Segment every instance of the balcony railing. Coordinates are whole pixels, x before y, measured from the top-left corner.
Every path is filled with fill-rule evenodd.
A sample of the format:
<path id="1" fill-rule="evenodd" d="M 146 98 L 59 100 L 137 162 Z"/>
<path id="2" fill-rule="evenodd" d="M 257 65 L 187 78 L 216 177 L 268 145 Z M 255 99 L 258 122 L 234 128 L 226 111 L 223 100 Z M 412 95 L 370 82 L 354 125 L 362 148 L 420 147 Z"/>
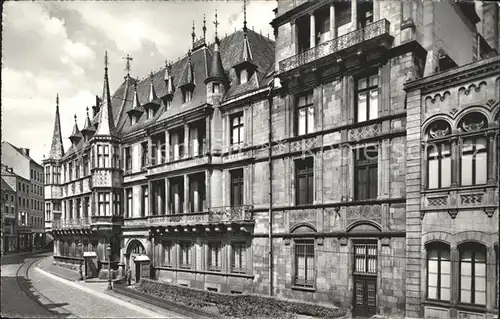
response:
<path id="1" fill-rule="evenodd" d="M 158 226 L 169 225 L 188 225 L 203 224 L 220 223 L 243 222 L 249 222 L 253 221 L 253 206 L 249 205 L 237 206 L 234 207 L 230 206 L 216 207 L 210 208 L 207 212 L 183 214 L 176 214 L 160 216 L 153 216 L 149 218 L 149 224 Z"/>
<path id="2" fill-rule="evenodd" d="M 80 228 L 90 226 L 91 222 L 91 216 L 85 216 L 85 217 L 69 219 L 54 220 L 52 223 L 52 228 L 55 229 L 63 229 Z"/>
<path id="3" fill-rule="evenodd" d="M 322 43 L 304 52 L 285 59 L 279 62 L 279 72 L 283 73 L 309 63 L 339 52 L 355 45 L 362 43 L 362 42 L 376 38 L 384 34 L 389 34 L 389 29 L 390 23 L 385 18 L 368 25 L 364 28 L 353 31 L 331 40 Z"/>

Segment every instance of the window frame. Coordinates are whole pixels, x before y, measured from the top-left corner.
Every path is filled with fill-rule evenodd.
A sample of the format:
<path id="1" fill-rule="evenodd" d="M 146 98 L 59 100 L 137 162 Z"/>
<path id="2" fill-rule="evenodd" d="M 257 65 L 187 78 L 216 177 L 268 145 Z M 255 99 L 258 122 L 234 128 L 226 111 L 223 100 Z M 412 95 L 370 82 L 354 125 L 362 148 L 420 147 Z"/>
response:
<path id="1" fill-rule="evenodd" d="M 181 240 L 178 245 L 179 249 L 179 255 L 178 262 L 179 268 L 186 269 L 192 269 L 193 265 L 193 258 L 192 254 L 193 250 L 193 245 L 191 241 L 187 240 Z M 185 255 L 187 259 L 187 260 L 184 260 L 184 249 L 188 249 Z M 185 261 L 189 262 L 185 264 Z"/>
<path id="2" fill-rule="evenodd" d="M 239 207 L 244 205 L 244 187 L 245 183 L 244 178 L 244 172 L 243 168 L 236 169 L 230 170 L 230 203 L 231 207 Z M 238 197 L 235 191 L 236 188 L 239 189 L 239 195 Z"/>
<path id="3" fill-rule="evenodd" d="M 377 68 L 365 73 L 357 75 L 354 79 L 354 87 L 355 95 L 354 93 L 355 105 L 354 109 L 355 117 L 355 123 L 361 123 L 377 119 L 379 118 L 380 108 L 379 102 L 380 92 L 380 76 Z M 360 94 L 366 93 L 366 112 L 364 120 L 360 120 L 360 112 L 359 108 L 360 102 Z M 377 94 L 376 98 L 377 104 L 376 117 L 370 119 L 371 109 L 371 95 L 372 90 L 376 90 Z M 366 87 L 362 88 L 359 87 L 359 83 L 362 79 L 366 81 Z M 370 85 L 370 79 L 376 75 L 376 84 Z"/>
<path id="4" fill-rule="evenodd" d="M 244 114 L 242 112 L 238 112 L 229 116 L 230 124 L 230 142 L 232 146 L 234 146 L 243 145 L 245 141 L 245 134 L 244 117 L 243 119 Z M 235 125 L 234 120 L 237 119 L 237 123 Z"/>
<path id="5" fill-rule="evenodd" d="M 451 161 L 452 159 L 452 147 L 451 143 L 445 141 L 434 143 L 432 144 L 438 147 L 437 151 L 438 153 L 437 157 L 432 157 L 433 160 L 437 160 L 438 168 L 437 167 L 438 172 L 437 177 L 438 178 L 437 187 L 430 187 L 431 177 L 432 175 L 430 169 L 430 164 L 431 156 L 429 150 L 433 148 L 433 146 L 428 144 L 426 152 L 427 154 L 426 162 L 427 166 L 427 172 L 426 185 L 428 190 L 435 190 L 447 188 L 451 187 L 452 181 L 453 179 L 452 174 L 453 174 Z M 448 158 L 450 159 L 449 171 L 450 181 L 449 185 L 445 186 L 442 185 L 443 175 L 443 161 Z M 449 151 L 447 156 L 442 154 L 445 152 L 443 150 L 445 146 L 449 147 Z"/>
<path id="6" fill-rule="evenodd" d="M 473 135 L 471 136 L 467 136 L 461 137 L 460 142 L 460 179 L 460 186 L 469 186 L 486 185 L 488 178 L 488 165 L 484 165 L 485 175 L 486 177 L 484 183 L 478 183 L 477 178 L 476 171 L 478 167 L 476 163 L 476 159 L 478 155 L 483 154 L 486 158 L 486 163 L 488 163 L 489 154 L 488 149 L 488 139 L 481 135 Z M 464 160 L 464 155 L 473 155 L 472 159 L 471 176 L 471 184 L 464 184 L 464 176 L 463 172 Z M 474 142 L 470 150 L 464 151 L 464 145 L 470 145 L 463 143 L 468 140 L 473 140 Z M 485 139 L 485 147 L 478 149 L 477 144 L 478 139 Z"/>
<path id="7" fill-rule="evenodd" d="M 221 272 L 222 270 L 222 265 L 223 253 L 222 255 L 223 250 L 223 246 L 221 241 L 211 241 L 207 242 L 207 250 L 206 248 L 207 256 L 207 270 L 210 271 L 217 272 Z M 213 256 L 214 252 L 216 257 L 215 260 L 215 265 L 214 263 Z"/>
<path id="8" fill-rule="evenodd" d="M 315 120 L 314 97 L 314 91 L 315 90 L 311 89 L 298 94 L 295 97 L 295 107 L 294 111 L 295 115 L 295 136 L 301 136 L 314 133 L 315 131 Z M 304 125 L 304 131 L 302 134 L 300 131 L 300 123 L 301 119 L 300 114 L 301 110 L 305 110 Z M 300 103 L 300 98 L 305 98 L 305 102 L 302 106 Z M 312 120 L 312 128 L 309 128 L 309 121 Z M 312 110 L 312 119 L 310 119 L 310 110 Z"/>
<path id="9" fill-rule="evenodd" d="M 304 159 L 298 159 L 294 161 L 295 167 L 295 205 L 310 205 L 314 204 L 315 197 L 314 162 L 314 157 L 309 157 Z M 301 181 L 304 177 L 306 179 L 305 184 L 305 191 L 301 187 Z M 302 202 L 302 198 L 301 193 L 305 193 L 305 200 L 306 201 Z"/>
<path id="10" fill-rule="evenodd" d="M 293 282 L 294 287 L 304 288 L 315 289 L 316 285 L 316 275 L 317 273 L 316 266 L 317 262 L 316 259 L 315 239 L 305 239 L 297 239 L 293 241 L 293 263 L 294 267 Z M 304 257 L 304 278 L 302 283 L 299 278 L 299 258 Z M 308 262 L 311 255 L 308 255 L 307 247 L 309 250 L 312 246 L 312 267 L 308 267 Z M 304 246 L 304 255 L 302 256 L 298 256 L 298 247 L 301 247 Z M 312 279 L 307 279 L 309 278 L 308 271 L 312 271 Z"/>
<path id="11" fill-rule="evenodd" d="M 431 242 L 425 245 L 426 251 L 426 299 L 431 300 L 442 302 L 451 302 L 452 292 L 452 271 L 451 248 L 448 244 L 441 242 Z M 438 255 L 437 260 L 437 279 L 435 289 L 436 287 L 436 294 L 437 298 L 431 298 L 429 295 L 429 279 L 430 271 L 429 262 L 431 261 L 429 252 L 434 249 L 437 251 Z M 448 275 L 450 279 L 450 287 L 443 287 L 449 289 L 449 299 L 443 299 L 441 295 L 442 285 L 442 277 L 443 273 L 442 269 L 443 265 L 443 262 L 449 262 L 449 271 Z M 444 251 L 447 251 L 448 256 L 446 260 L 446 256 L 442 256 Z"/>
<path id="12" fill-rule="evenodd" d="M 149 185 L 142 185 L 141 188 L 141 217 L 147 217 L 149 214 Z"/>
<path id="13" fill-rule="evenodd" d="M 459 256 L 458 278 L 459 286 L 458 291 L 459 289 L 458 302 L 460 304 L 464 304 L 473 305 L 481 307 L 486 307 L 488 296 L 488 255 L 486 247 L 482 244 L 475 242 L 465 242 L 458 246 Z M 462 301 L 462 263 L 467 263 L 461 259 L 463 259 L 463 255 L 465 251 L 469 251 L 471 254 L 470 268 L 471 273 L 470 286 L 470 302 Z M 477 264 L 484 264 L 484 269 L 485 273 L 484 276 L 485 288 L 484 292 L 485 296 L 484 300 L 484 304 L 476 303 L 475 296 L 477 291 L 476 287 L 476 279 L 477 275 L 475 270 Z M 480 262 L 476 261 L 476 254 L 480 248 L 485 258 L 484 262 Z"/>
<path id="14" fill-rule="evenodd" d="M 247 242 L 243 241 L 235 241 L 231 242 L 231 259 L 230 272 L 233 273 L 238 273 L 242 274 L 247 273 L 247 252 L 248 246 Z M 238 263 L 236 262 L 236 252 L 237 248 L 240 250 L 239 255 L 240 257 Z M 240 266 L 238 267 L 237 268 L 237 263 Z"/>
<path id="15" fill-rule="evenodd" d="M 356 201 L 371 200 L 376 200 L 378 196 L 378 180 L 378 171 L 379 149 L 378 145 L 371 145 L 365 147 L 354 149 L 354 196 Z M 367 152 L 373 152 L 374 150 L 367 151 L 368 149 L 372 149 L 374 148 L 377 153 L 377 157 L 375 159 L 366 157 L 362 159 L 360 154 L 367 154 Z M 360 183 L 359 181 L 360 171 L 366 171 L 367 183 Z M 375 169 L 376 173 L 376 180 L 374 181 L 371 180 L 371 169 Z M 360 195 L 361 187 L 365 187 L 364 191 L 367 194 L 362 199 Z M 375 193 L 374 195 L 370 194 L 373 190 Z"/>

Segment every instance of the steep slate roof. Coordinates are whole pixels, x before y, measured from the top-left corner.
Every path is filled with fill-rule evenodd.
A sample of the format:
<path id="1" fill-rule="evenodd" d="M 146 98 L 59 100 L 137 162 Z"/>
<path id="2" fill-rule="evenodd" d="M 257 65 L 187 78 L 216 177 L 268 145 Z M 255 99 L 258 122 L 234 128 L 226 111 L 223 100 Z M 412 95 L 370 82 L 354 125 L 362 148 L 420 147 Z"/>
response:
<path id="1" fill-rule="evenodd" d="M 136 124 L 132 126 L 127 112 L 132 109 L 134 90 L 134 82 L 137 81 L 137 88 L 140 105 L 146 104 L 149 98 L 151 80 L 149 76 L 142 80 L 126 77 L 124 81 L 111 97 L 112 114 L 114 121 L 116 135 L 122 135 L 142 129 L 151 124 L 202 106 L 206 104 L 206 86 L 203 81 L 208 77 L 211 66 L 214 43 L 196 50 L 191 55 L 191 60 L 195 87 L 191 101 L 187 103 L 182 103 L 182 92 L 179 86 L 183 77 L 187 77 L 188 55 L 173 63 L 171 72 L 175 89 L 170 109 L 166 110 L 163 100 L 154 117 L 148 120 L 145 111 L 139 119 Z M 251 30 L 247 30 L 247 36 L 251 46 L 253 62 L 257 67 L 255 74 L 245 83 L 239 86 L 236 72 L 232 68 L 239 63 L 244 55 L 244 33 L 241 29 L 221 39 L 219 48 L 223 67 L 230 86 L 224 97 L 226 99 L 267 86 L 271 78 L 271 72 L 274 68 L 274 41 L 263 36 Z M 166 68 L 164 67 L 159 71 L 153 74 L 153 83 L 156 95 L 160 98 L 165 97 L 167 90 L 165 79 Z M 82 138 L 76 145 L 72 145 L 66 153 L 65 158 L 88 145 Z M 91 121 L 94 126 L 98 123 L 105 102 L 101 102 L 100 109 Z"/>
<path id="2" fill-rule="evenodd" d="M 59 98 L 57 94 L 56 101 L 56 110 L 54 126 L 52 141 L 50 151 L 48 155 L 48 159 L 60 159 L 64 154 L 64 148 L 62 140 L 61 128 L 59 108 Z"/>
<path id="3" fill-rule="evenodd" d="M 5 181 L 3 177 L 1 179 L 1 187 L 2 191 L 8 192 L 12 192 L 15 193 L 16 191 Z"/>

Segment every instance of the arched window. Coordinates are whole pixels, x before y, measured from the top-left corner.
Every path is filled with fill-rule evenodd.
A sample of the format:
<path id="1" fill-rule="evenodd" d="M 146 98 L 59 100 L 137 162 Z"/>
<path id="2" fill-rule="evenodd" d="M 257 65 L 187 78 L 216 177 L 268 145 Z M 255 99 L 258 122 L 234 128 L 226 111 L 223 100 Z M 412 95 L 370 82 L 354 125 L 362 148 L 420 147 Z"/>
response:
<path id="1" fill-rule="evenodd" d="M 440 139 L 451 134 L 451 128 L 449 124 L 442 120 L 438 120 L 430 125 L 427 134 L 428 145 L 427 146 L 427 184 L 429 189 L 434 189 L 450 187 L 451 183 L 451 146 L 448 140 L 444 141 Z"/>
<path id="2" fill-rule="evenodd" d="M 451 279 L 451 272 L 450 251 L 449 246 L 443 243 L 431 243 L 426 246 L 427 252 L 427 298 L 437 300 L 450 301 Z"/>
<path id="3" fill-rule="evenodd" d="M 461 152 L 460 156 L 461 162 L 461 185 L 464 186 L 485 184 L 487 180 L 487 140 L 483 133 L 483 135 L 469 135 L 463 138 L 461 142 Z M 471 113 L 463 118 L 459 125 L 459 129 L 464 132 L 474 132 L 479 131 L 485 128 L 487 124 L 486 118 L 481 113 Z"/>
<path id="4" fill-rule="evenodd" d="M 475 243 L 466 243 L 459 246 L 460 260 L 460 265 L 459 269 L 460 273 L 460 297 L 459 299 L 461 303 L 465 303 L 482 305 L 486 305 L 486 249 L 483 245 Z"/>

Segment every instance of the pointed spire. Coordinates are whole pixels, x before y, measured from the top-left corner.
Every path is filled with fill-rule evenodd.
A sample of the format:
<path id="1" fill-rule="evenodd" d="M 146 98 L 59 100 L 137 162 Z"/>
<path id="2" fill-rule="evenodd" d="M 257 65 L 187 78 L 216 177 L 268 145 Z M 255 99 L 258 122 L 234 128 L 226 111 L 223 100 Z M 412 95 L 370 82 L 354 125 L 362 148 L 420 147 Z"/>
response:
<path id="1" fill-rule="evenodd" d="M 195 42 L 195 36 L 196 38 L 195 29 L 195 22 L 193 19 L 192 26 L 192 34 L 191 32 L 192 40 L 192 47 L 194 50 Z"/>
<path id="2" fill-rule="evenodd" d="M 49 154 L 47 159 L 60 159 L 64 154 L 64 148 L 62 140 L 61 128 L 59 108 L 59 97 L 57 93 L 56 98 L 56 110 L 54 126 L 53 134 L 52 138 L 52 142 Z"/>
<path id="3" fill-rule="evenodd" d="M 130 61 L 134 60 L 132 59 L 134 58 L 130 57 L 128 53 L 127 53 L 126 57 L 123 57 L 121 58 L 126 60 L 126 65 L 125 70 L 127 73 L 125 78 L 130 77 L 130 73 L 131 69 Z"/>
<path id="4" fill-rule="evenodd" d="M 206 29 L 207 31 L 206 24 L 206 18 L 204 13 L 203 20 L 203 28 L 202 26 L 203 34 L 203 42 L 206 43 Z"/>
<path id="5" fill-rule="evenodd" d="M 71 136 L 69 137 L 72 143 L 75 144 L 79 141 L 81 137 L 80 135 L 80 131 L 77 124 L 77 118 L 76 113 L 74 116 L 75 122 Z"/>
<path id="6" fill-rule="evenodd" d="M 134 110 L 138 110 L 141 106 L 141 103 L 140 105 L 137 89 L 137 82 L 139 81 L 135 81 L 134 84 L 134 93 L 132 109 Z"/>
<path id="7" fill-rule="evenodd" d="M 86 110 L 86 117 L 84 127 L 82 130 L 82 132 L 88 131 L 91 130 L 93 131 L 95 129 L 93 129 L 89 115 L 89 109 L 87 105 Z"/>
<path id="8" fill-rule="evenodd" d="M 246 37 L 247 29 L 246 11 L 246 0 L 243 0 L 244 4 L 244 25 L 243 30 L 245 34 L 245 38 Z"/>
<path id="9" fill-rule="evenodd" d="M 225 77 L 224 69 L 222 65 L 221 55 L 220 54 L 219 47 L 220 43 L 216 33 L 215 35 L 214 52 L 212 56 L 211 67 L 209 73 L 209 75 L 205 81 L 206 84 L 210 81 L 218 81 L 222 83 L 225 83 L 226 78 Z M 217 27 L 218 24 L 217 19 L 217 15 L 216 13 L 216 18 L 214 23 Z"/>
<path id="10" fill-rule="evenodd" d="M 109 86 L 108 73 L 108 56 L 106 50 L 104 61 L 105 66 L 104 83 L 103 90 L 102 103 L 100 106 L 100 117 L 98 126 L 96 131 L 96 135 L 109 136 L 113 135 L 114 131 L 114 124 L 112 111 L 111 98 Z"/>
<path id="11" fill-rule="evenodd" d="M 215 21 L 213 22 L 215 26 L 215 38 L 217 42 L 218 37 L 217 32 L 217 28 L 219 24 L 219 23 L 217 19 L 217 10 L 215 10 Z"/>
<path id="12" fill-rule="evenodd" d="M 153 81 L 153 73 L 151 70 L 150 75 L 150 83 L 149 98 L 148 102 L 154 102 L 158 99 L 154 88 Z"/>

